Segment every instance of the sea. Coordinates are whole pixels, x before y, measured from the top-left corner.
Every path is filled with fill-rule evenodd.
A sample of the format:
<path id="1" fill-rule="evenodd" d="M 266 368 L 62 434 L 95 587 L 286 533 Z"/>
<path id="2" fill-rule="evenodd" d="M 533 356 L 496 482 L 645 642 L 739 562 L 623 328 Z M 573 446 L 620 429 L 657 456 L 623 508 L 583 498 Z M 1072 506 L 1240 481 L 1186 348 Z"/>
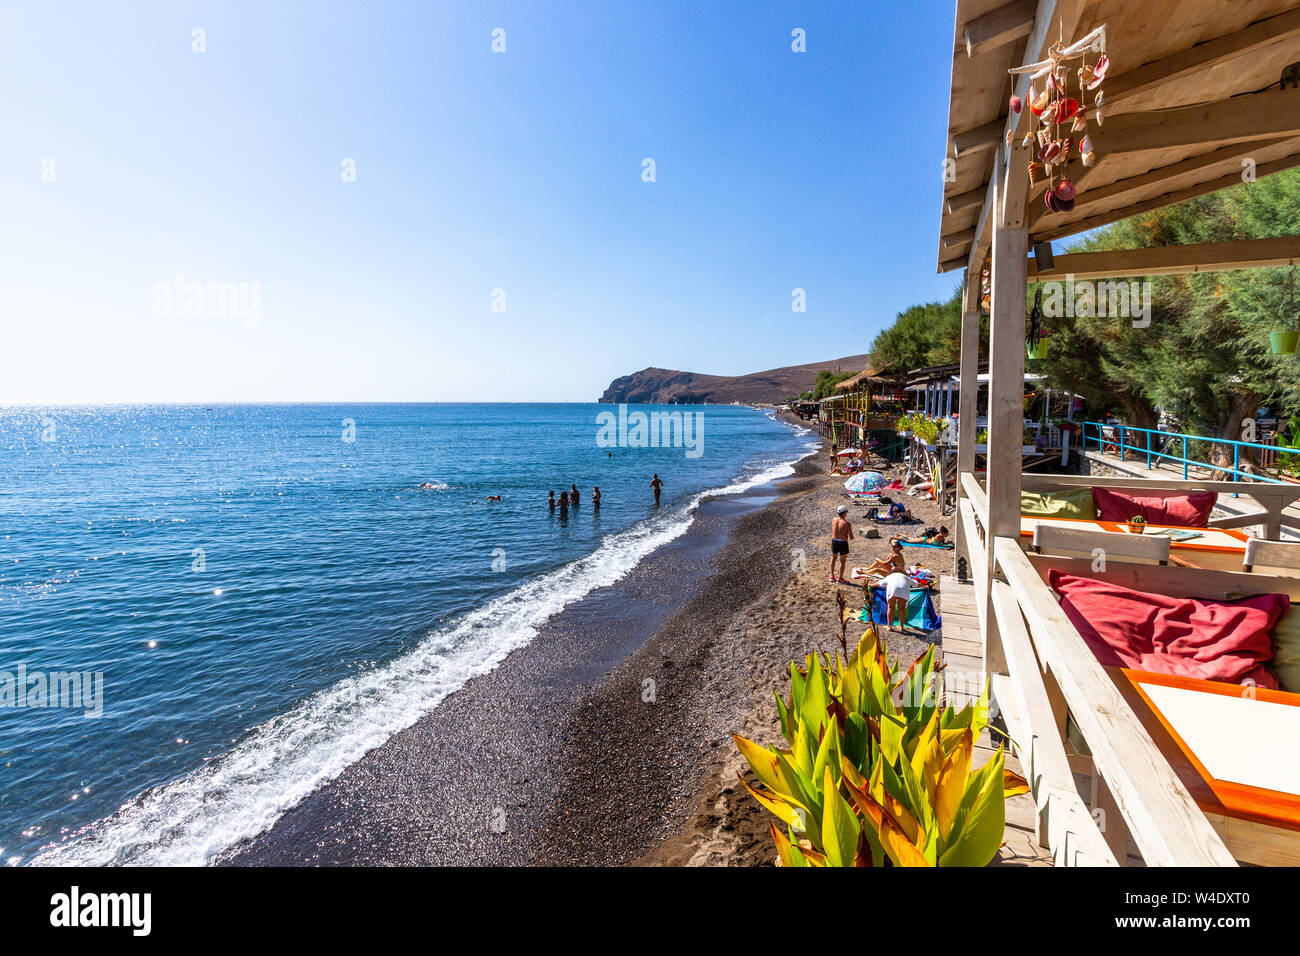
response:
<path id="1" fill-rule="evenodd" d="M 574 404 L 272 404 L 0 407 L 0 860 L 10 865 L 201 865 L 270 826 L 286 810 L 531 639 L 545 620 L 624 576 L 646 556 L 684 533 L 705 498 L 740 493 L 786 476 L 815 446 L 811 433 L 744 406 L 617 406 Z M 565 514 L 547 507 L 547 496 L 578 486 L 581 502 Z M 657 506 L 649 483 L 656 473 L 664 484 Z"/>

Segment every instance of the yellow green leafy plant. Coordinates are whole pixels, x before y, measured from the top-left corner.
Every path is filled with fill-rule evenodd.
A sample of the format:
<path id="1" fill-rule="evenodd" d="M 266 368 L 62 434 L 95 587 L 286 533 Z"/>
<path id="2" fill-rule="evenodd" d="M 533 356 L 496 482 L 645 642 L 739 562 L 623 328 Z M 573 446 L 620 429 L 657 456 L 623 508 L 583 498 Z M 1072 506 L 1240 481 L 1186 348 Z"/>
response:
<path id="1" fill-rule="evenodd" d="M 790 698 L 777 697 L 778 716 L 787 747 L 765 748 L 736 734 L 734 738 L 760 785 L 744 787 L 784 825 L 770 824 L 779 860 L 783 866 L 985 866 L 995 857 L 1005 826 L 1005 798 L 1029 790 L 1023 778 L 1005 769 L 1002 747 L 984 766 L 972 771 L 973 744 L 988 722 L 988 691 L 960 711 L 944 704 L 942 679 L 935 668 L 931 646 L 900 676 L 889 663 L 886 646 L 873 629 L 864 634 L 846 662 L 837 649 L 833 660 L 821 654 L 809 654 L 802 667 L 792 662 Z"/>

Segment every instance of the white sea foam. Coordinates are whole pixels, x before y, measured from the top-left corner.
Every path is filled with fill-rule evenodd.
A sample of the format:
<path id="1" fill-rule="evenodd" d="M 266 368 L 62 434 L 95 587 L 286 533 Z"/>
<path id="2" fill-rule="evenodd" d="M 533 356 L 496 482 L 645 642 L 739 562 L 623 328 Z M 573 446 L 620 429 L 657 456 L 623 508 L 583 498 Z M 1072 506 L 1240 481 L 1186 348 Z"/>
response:
<path id="1" fill-rule="evenodd" d="M 686 532 L 702 500 L 737 493 L 789 476 L 798 460 L 763 465 L 754 473 L 725 486 L 700 492 L 682 509 L 606 537 L 597 551 L 529 582 L 485 604 L 428 637 L 410 653 L 319 692 L 257 728 L 228 751 L 181 778 L 141 794 L 112 815 L 35 854 L 29 862 L 35 865 L 96 866 L 107 865 L 204 865 L 230 847 L 269 828 L 280 815 L 396 733 L 409 726 L 471 678 L 492 671 L 511 651 L 528 643 L 546 620 L 596 589 L 616 583 L 649 554 Z"/>

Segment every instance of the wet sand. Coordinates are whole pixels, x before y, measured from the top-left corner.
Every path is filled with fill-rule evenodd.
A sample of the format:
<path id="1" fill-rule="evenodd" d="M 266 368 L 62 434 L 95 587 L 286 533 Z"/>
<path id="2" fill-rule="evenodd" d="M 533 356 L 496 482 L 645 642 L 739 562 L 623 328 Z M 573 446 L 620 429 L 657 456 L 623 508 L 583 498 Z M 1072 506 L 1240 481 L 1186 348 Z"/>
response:
<path id="1" fill-rule="evenodd" d="M 830 518 L 843 497 L 841 479 L 826 477 L 824 452 L 799 463 L 794 477 L 743 494 L 705 501 L 687 533 L 650 556 L 616 585 L 594 593 L 550 620 L 530 644 L 512 653 L 494 672 L 475 679 L 287 813 L 268 831 L 224 854 L 221 863 L 239 865 L 770 864 L 772 856 L 765 812 L 734 787 L 740 763 L 730 737 L 733 730 L 769 743 L 777 732 L 772 692 L 788 682 L 788 662 L 815 644 L 828 648 L 836 639 L 834 592 L 860 604 L 862 589 L 827 582 Z M 892 655 L 909 660 L 926 645 L 916 638 L 890 634 Z M 887 550 L 881 541 L 857 541 L 849 564 L 861 564 Z M 903 497 L 923 524 L 938 524 L 934 504 Z"/>

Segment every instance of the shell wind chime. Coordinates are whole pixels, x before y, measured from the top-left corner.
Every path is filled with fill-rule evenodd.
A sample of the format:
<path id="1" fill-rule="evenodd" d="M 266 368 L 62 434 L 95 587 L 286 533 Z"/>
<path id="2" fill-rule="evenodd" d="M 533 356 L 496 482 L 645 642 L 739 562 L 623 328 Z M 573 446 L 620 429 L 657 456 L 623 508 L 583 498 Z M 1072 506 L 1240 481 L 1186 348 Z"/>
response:
<path id="1" fill-rule="evenodd" d="M 1027 132 L 1022 147 L 1036 147 L 1034 157 L 1027 165 L 1031 184 L 1043 176 L 1048 180 L 1043 202 L 1050 212 L 1068 212 L 1074 209 L 1077 188 L 1065 173 L 1075 151 L 1084 167 L 1090 167 L 1096 162 L 1096 152 L 1087 131 L 1090 117 L 1101 127 L 1104 102 L 1103 83 L 1109 70 L 1109 60 L 1105 52 L 1105 24 L 1068 47 L 1059 42 L 1050 46 L 1048 60 L 1011 69 L 1010 74 L 1032 74 L 1026 105 L 1038 121 L 1038 128 Z M 1010 110 L 1018 115 L 1025 105 L 1017 95 L 1010 98 Z M 1082 61 L 1077 68 L 1072 67 L 1073 61 Z M 1091 96 L 1091 112 L 1086 104 Z"/>

